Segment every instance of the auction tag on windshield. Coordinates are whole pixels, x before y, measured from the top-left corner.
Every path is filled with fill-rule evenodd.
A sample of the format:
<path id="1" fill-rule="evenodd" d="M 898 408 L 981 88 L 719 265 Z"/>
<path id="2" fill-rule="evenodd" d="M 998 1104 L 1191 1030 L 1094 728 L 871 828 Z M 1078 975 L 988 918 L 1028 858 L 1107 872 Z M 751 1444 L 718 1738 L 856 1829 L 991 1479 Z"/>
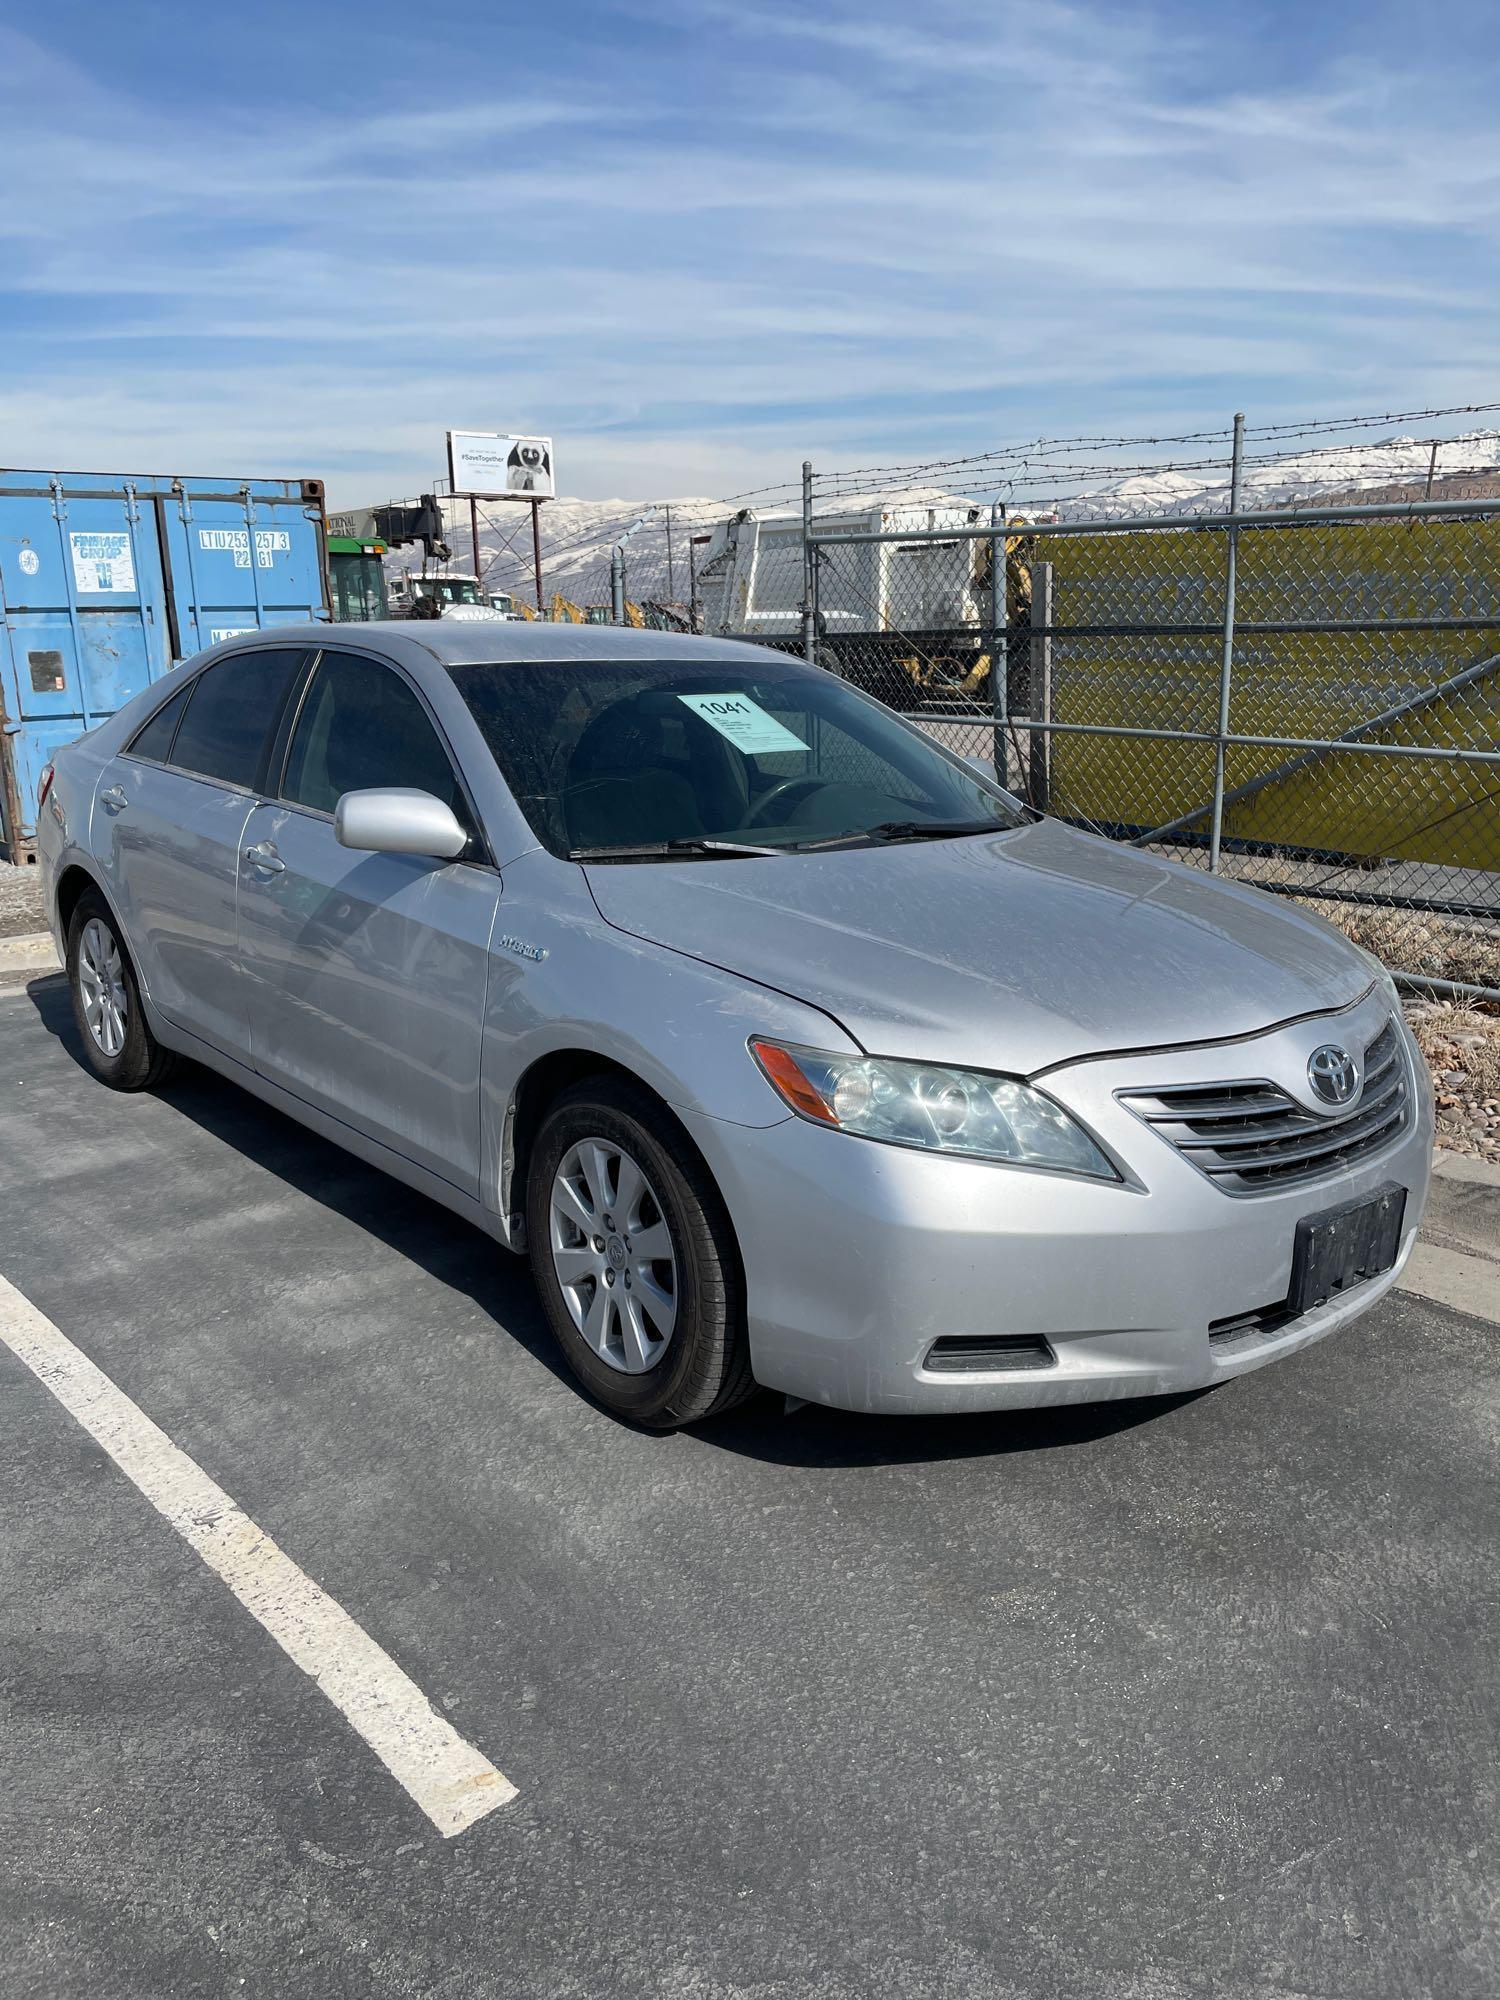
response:
<path id="1" fill-rule="evenodd" d="M 680 700 L 744 753 L 753 754 L 808 750 L 809 746 L 743 693 L 679 694 Z"/>

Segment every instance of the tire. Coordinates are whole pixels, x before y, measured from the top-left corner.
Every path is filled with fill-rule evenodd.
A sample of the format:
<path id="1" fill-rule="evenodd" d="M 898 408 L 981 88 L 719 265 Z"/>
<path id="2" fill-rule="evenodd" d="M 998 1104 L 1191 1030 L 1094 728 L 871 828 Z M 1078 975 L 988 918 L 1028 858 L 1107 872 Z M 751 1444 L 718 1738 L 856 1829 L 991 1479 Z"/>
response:
<path id="1" fill-rule="evenodd" d="M 134 968 L 113 914 L 99 892 L 87 889 L 79 899 L 68 924 L 66 965 L 75 1019 L 87 1064 L 99 1080 L 117 1091 L 136 1091 L 156 1087 L 173 1069 L 176 1058 L 156 1041 L 145 1019 Z"/>
<path id="2" fill-rule="evenodd" d="M 725 1206 L 707 1170 L 653 1096 L 627 1081 L 603 1076 L 584 1080 L 562 1093 L 547 1111 L 533 1145 L 527 1179 L 527 1229 L 531 1266 L 547 1317 L 570 1369 L 595 1399 L 623 1418 L 657 1430 L 683 1426 L 728 1408 L 753 1392 L 738 1253 Z M 619 1159 L 634 1167 L 645 1185 L 637 1192 Z M 669 1245 L 672 1265 L 644 1254 Z M 625 1192 L 631 1211 L 612 1214 Z M 564 1272 L 581 1274 L 565 1291 Z"/>

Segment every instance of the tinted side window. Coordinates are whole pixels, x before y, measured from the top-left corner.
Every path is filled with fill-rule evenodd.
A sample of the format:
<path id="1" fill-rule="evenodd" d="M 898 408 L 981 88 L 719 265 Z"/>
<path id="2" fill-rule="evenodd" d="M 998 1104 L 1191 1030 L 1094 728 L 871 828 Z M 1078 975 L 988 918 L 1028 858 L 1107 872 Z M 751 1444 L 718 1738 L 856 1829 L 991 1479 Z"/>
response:
<path id="1" fill-rule="evenodd" d="M 424 790 L 450 805 L 466 828 L 471 821 L 450 761 L 418 697 L 396 673 L 374 662 L 353 655 L 325 654 L 308 689 L 290 747 L 283 790 L 286 799 L 331 814 L 344 792 L 375 787 L 404 787 Z"/>
<path id="2" fill-rule="evenodd" d="M 190 681 L 167 701 L 161 705 L 136 734 L 128 746 L 129 754 L 159 762 L 167 761 L 175 729 L 193 687 Z"/>
<path id="3" fill-rule="evenodd" d="M 304 656 L 299 650 L 264 651 L 234 655 L 198 674 L 172 749 L 171 763 L 182 770 L 252 789 L 256 784 L 268 738 L 275 727 L 282 700 Z"/>

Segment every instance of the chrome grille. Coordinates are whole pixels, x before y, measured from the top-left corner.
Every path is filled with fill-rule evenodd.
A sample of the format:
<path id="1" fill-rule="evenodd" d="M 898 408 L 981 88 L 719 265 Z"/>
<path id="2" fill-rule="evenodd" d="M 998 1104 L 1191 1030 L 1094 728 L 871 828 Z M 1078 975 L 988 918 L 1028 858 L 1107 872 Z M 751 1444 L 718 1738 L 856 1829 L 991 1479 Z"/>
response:
<path id="1" fill-rule="evenodd" d="M 1119 1093 L 1120 1099 L 1178 1149 L 1181 1154 L 1227 1192 L 1242 1195 L 1274 1190 L 1325 1176 L 1374 1154 L 1404 1132 L 1410 1116 L 1410 1085 L 1395 1021 L 1392 1017 L 1364 1049 L 1364 1086 L 1354 1103 L 1323 1116 L 1304 1109 L 1277 1085 L 1266 1080 L 1231 1081 Z"/>

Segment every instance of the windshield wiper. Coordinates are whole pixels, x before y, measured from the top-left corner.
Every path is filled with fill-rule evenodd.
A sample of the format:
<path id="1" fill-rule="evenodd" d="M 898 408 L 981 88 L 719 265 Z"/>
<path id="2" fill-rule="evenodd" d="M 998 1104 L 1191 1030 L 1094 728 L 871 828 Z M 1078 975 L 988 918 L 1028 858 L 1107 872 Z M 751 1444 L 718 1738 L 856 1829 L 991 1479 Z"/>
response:
<path id="1" fill-rule="evenodd" d="M 785 847 L 776 847 L 705 838 L 688 837 L 663 842 L 570 848 L 568 858 L 575 862 L 606 861 L 692 857 L 717 858 L 722 857 L 783 855 L 789 850 Z"/>
<path id="2" fill-rule="evenodd" d="M 959 822 L 891 820 L 816 841 L 799 844 L 798 851 L 805 852 L 852 844 L 928 839 L 954 838 L 988 832 L 1014 831 L 999 819 L 986 818 Z"/>

